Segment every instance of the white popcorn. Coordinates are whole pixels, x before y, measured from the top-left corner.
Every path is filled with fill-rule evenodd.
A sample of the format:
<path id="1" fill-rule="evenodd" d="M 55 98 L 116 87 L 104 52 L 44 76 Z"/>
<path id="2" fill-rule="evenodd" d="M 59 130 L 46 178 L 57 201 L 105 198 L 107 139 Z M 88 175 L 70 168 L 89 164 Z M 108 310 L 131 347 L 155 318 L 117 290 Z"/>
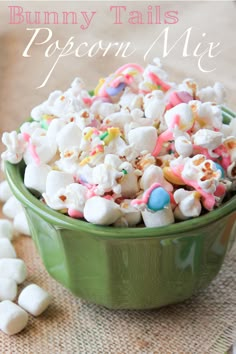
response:
<path id="1" fill-rule="evenodd" d="M 183 136 L 178 136 L 175 140 L 174 145 L 175 143 L 175 148 L 178 154 L 184 157 L 188 157 L 192 154 L 193 150 L 193 146 L 191 141 L 187 136 L 181 135 Z"/>
<path id="2" fill-rule="evenodd" d="M 140 180 L 140 187 L 144 190 L 146 190 L 151 187 L 154 183 L 158 183 L 165 189 L 170 192 L 173 190 L 173 186 L 167 181 L 165 180 L 162 169 L 158 166 L 153 165 L 149 165 L 144 171 L 144 172 Z"/>
<path id="3" fill-rule="evenodd" d="M 0 201 L 2 202 L 6 202 L 12 195 L 12 193 L 8 183 L 6 180 L 5 180 L 0 183 Z"/>
<path id="4" fill-rule="evenodd" d="M 24 288 L 20 294 L 18 300 L 18 304 L 25 310 L 34 316 L 38 316 L 44 312 L 47 308 L 51 302 L 51 297 L 48 292 L 47 292 L 36 284 L 31 284 Z"/>
<path id="5" fill-rule="evenodd" d="M 11 240 L 12 240 L 13 236 L 13 227 L 12 222 L 7 219 L 0 219 L 0 240 L 1 238 L 5 238 Z"/>
<path id="6" fill-rule="evenodd" d="M 10 278 L 15 280 L 17 284 L 20 284 L 26 279 L 27 271 L 25 264 L 22 259 L 6 258 L 2 258 L 4 259 L 0 259 L 0 277 L 9 278 Z"/>
<path id="7" fill-rule="evenodd" d="M 138 176 L 134 173 L 136 172 L 130 162 L 124 162 L 119 166 L 119 170 L 123 172 L 123 176 L 121 177 L 119 182 L 121 187 L 121 193 L 124 198 L 131 198 L 135 197 L 139 190 L 138 180 Z"/>
<path id="8" fill-rule="evenodd" d="M 144 109 L 145 117 L 149 118 L 153 120 L 160 121 L 165 110 L 165 105 L 164 96 L 163 92 L 159 90 L 155 90 L 145 96 L 144 101 Z"/>
<path id="9" fill-rule="evenodd" d="M 187 131 L 193 126 L 194 120 L 194 119 L 191 108 L 188 104 L 184 103 L 181 103 L 167 111 L 165 114 L 164 118 L 167 125 L 169 129 L 173 129 L 173 131 L 175 127 L 177 127 L 182 131 Z"/>
<path id="10" fill-rule="evenodd" d="M 14 248 L 9 240 L 10 239 L 4 238 L 0 238 L 0 259 L 5 258 L 16 258 L 16 253 Z"/>
<path id="11" fill-rule="evenodd" d="M 133 206 L 131 204 L 131 200 L 129 199 L 125 199 L 120 205 L 121 211 L 123 215 L 122 216 L 120 219 L 120 226 L 122 226 L 122 222 L 124 226 L 134 226 L 140 223 L 141 221 L 141 214 L 140 210 L 138 210 Z M 115 222 L 115 226 L 117 226 L 119 219 Z"/>
<path id="12" fill-rule="evenodd" d="M 14 231 L 17 234 L 23 234 L 29 236 L 31 236 L 31 234 L 28 223 L 26 216 L 24 211 L 23 211 L 19 213 L 14 217 L 13 223 Z"/>
<path id="13" fill-rule="evenodd" d="M 121 216 L 121 211 L 119 206 L 111 200 L 106 199 L 98 196 L 95 196 L 89 199 L 88 199 L 85 205 L 84 212 L 84 216 L 87 221 L 98 225 L 109 225 L 115 223 L 117 219 Z"/>
<path id="14" fill-rule="evenodd" d="M 118 184 L 118 179 L 122 177 L 123 173 L 116 170 L 116 169 L 109 165 L 108 166 L 104 164 L 99 164 L 93 168 L 93 184 L 98 186 L 97 187 L 98 194 L 102 195 L 106 192 L 115 191 L 113 192 L 119 194 L 121 191 L 121 187 L 119 183 Z"/>
<path id="15" fill-rule="evenodd" d="M 213 129 L 211 130 L 217 129 L 221 130 L 222 124 L 222 119 L 223 119 L 221 110 L 219 106 L 213 105 L 213 104 L 209 102 L 205 102 L 203 103 L 199 101 L 190 101 L 189 104 L 193 112 L 194 118 L 195 118 L 195 122 L 194 127 L 195 131 L 198 131 L 198 129 Z"/>
<path id="16" fill-rule="evenodd" d="M 22 158 L 25 151 L 26 145 L 26 143 L 22 135 L 23 134 L 17 134 L 16 130 L 11 132 L 11 133 L 4 132 L 2 136 L 2 140 L 3 144 L 7 147 L 6 151 L 2 153 L 1 158 L 10 162 L 14 164 L 16 164 L 21 161 Z"/>
<path id="17" fill-rule="evenodd" d="M 2 209 L 3 214 L 9 218 L 13 219 L 19 212 L 23 211 L 23 208 L 20 202 L 13 196 L 11 196 L 6 202 L 3 206 Z"/>
<path id="18" fill-rule="evenodd" d="M 158 211 L 151 211 L 148 209 L 142 210 L 142 215 L 144 223 L 146 227 L 158 227 L 168 225 L 174 223 L 174 215 L 172 210 L 170 206 L 168 206 L 163 209 Z"/>
<path id="19" fill-rule="evenodd" d="M 196 217 L 200 215 L 201 211 L 201 206 L 200 197 L 201 197 L 200 193 L 199 193 L 195 191 L 188 191 L 181 188 L 176 191 L 175 190 L 174 196 L 175 202 L 178 204 L 174 211 L 174 214 L 176 218 L 181 220 L 185 220 L 192 217 Z"/>
<path id="20" fill-rule="evenodd" d="M 199 129 L 193 136 L 193 143 L 204 148 L 206 148 L 210 150 L 213 150 L 219 146 L 222 142 L 223 138 L 223 134 L 220 132 L 215 131 L 207 129 Z"/>
<path id="21" fill-rule="evenodd" d="M 17 284 L 14 279 L 0 277 L 0 301 L 7 300 L 14 301 L 17 295 Z"/>
<path id="22" fill-rule="evenodd" d="M 151 127 L 140 127 L 130 130 L 128 134 L 128 140 L 129 144 L 133 146 L 133 149 L 137 152 L 137 156 L 141 154 L 144 151 L 149 152 L 151 153 L 154 149 L 156 144 L 157 138 L 157 132 L 155 128 L 150 126 Z"/>
<path id="23" fill-rule="evenodd" d="M 25 186 L 33 192 L 35 193 L 36 192 L 42 194 L 46 189 L 46 182 L 48 174 L 51 170 L 51 168 L 49 165 L 45 164 L 36 165 L 35 163 L 31 163 L 26 166 L 25 171 L 24 178 L 24 182 Z"/>
<path id="24" fill-rule="evenodd" d="M 8 300 L 7 300 L 0 302 L 0 329 L 5 333 L 9 335 L 13 335 L 20 332 L 21 331 L 25 328 L 28 322 L 28 314 L 21 308 L 19 306 Z"/>
<path id="25" fill-rule="evenodd" d="M 208 86 L 208 87 L 203 88 L 198 91 L 197 94 L 199 98 L 202 102 L 215 102 L 216 104 L 220 104 L 224 103 L 225 97 L 225 91 L 224 87 L 221 83 L 217 82 L 216 82 L 213 87 Z"/>

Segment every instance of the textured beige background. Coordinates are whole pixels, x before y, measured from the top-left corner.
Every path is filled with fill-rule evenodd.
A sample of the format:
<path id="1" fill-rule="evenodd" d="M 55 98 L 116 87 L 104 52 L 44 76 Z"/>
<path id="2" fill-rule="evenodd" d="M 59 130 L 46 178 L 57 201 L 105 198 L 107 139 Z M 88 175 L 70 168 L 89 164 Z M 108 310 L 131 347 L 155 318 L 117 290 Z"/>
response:
<path id="1" fill-rule="evenodd" d="M 105 353 L 182 353 L 186 354 L 223 353 L 236 338 L 236 283 L 235 279 L 236 265 L 235 250 L 228 256 L 220 274 L 209 288 L 185 303 L 155 311 L 111 311 L 76 299 L 47 275 L 30 238 L 22 237 L 15 242 L 19 256 L 26 261 L 29 273 L 28 282 L 35 282 L 50 291 L 54 298 L 54 302 L 47 312 L 38 319 L 31 318 L 28 327 L 20 335 L 9 338 L 0 332 L 0 353 Z M 91 29 L 82 34 L 76 26 L 51 26 L 56 39 L 64 41 L 71 36 L 93 43 L 99 39 L 124 41 L 129 39 L 137 45 L 137 53 L 130 61 L 112 56 L 79 59 L 72 56 L 60 61 L 46 87 L 39 89 L 35 89 L 45 77 L 52 63 L 44 58 L 42 47 L 35 47 L 30 58 L 23 58 L 22 53 L 30 37 L 25 25 L 15 26 L 8 24 L 8 2 L 0 2 L 0 132 L 16 129 L 23 120 L 28 117 L 32 107 L 44 100 L 53 89 L 66 89 L 75 76 L 82 76 L 89 87 L 94 87 L 100 77 L 112 71 L 125 62 L 133 61 L 143 63 L 144 48 L 154 40 L 163 27 L 159 25 L 155 26 L 115 26 L 107 15 L 108 3 L 87 3 L 78 1 L 73 2 L 21 3 L 25 10 L 76 10 L 93 9 L 99 14 Z M 192 38 L 192 47 L 201 38 L 199 34 L 206 32 L 210 41 L 221 42 L 222 53 L 211 62 L 217 67 L 213 73 L 205 74 L 198 70 L 196 60 L 192 57 L 183 59 L 179 50 L 162 61 L 172 81 L 181 80 L 187 77 L 194 77 L 203 85 L 213 84 L 216 80 L 223 82 L 226 88 L 229 106 L 236 108 L 235 93 L 235 61 L 236 57 L 235 36 L 235 4 L 227 2 L 190 2 L 185 3 L 177 2 L 160 3 L 162 10 L 178 10 L 180 21 L 172 30 L 171 35 L 173 40 L 178 38 L 187 27 L 193 26 L 200 32 Z M 149 2 L 143 2 L 138 5 L 126 3 L 130 10 L 139 9 L 145 10 Z M 154 55 L 161 52 L 161 44 Z"/>

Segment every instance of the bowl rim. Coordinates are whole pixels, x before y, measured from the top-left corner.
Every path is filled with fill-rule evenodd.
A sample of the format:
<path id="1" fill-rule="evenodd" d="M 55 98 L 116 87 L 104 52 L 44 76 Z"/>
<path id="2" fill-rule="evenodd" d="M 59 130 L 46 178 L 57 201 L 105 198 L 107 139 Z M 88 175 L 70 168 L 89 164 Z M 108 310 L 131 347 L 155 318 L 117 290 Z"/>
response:
<path id="1" fill-rule="evenodd" d="M 155 238 L 180 234 L 197 229 L 221 219 L 228 215 L 229 215 L 236 211 L 236 195 L 232 197 L 229 201 L 225 202 L 222 206 L 199 217 L 164 226 L 151 228 L 145 227 L 134 227 L 122 228 L 111 226 L 104 226 L 91 224 L 86 221 L 72 218 L 52 209 L 38 199 L 25 187 L 22 176 L 24 165 L 23 161 L 17 164 L 12 164 L 6 161 L 4 164 L 4 170 L 6 178 L 13 193 L 18 200 L 22 203 L 24 207 L 32 209 L 37 214 L 45 220 L 59 229 L 67 229 L 77 231 L 83 231 L 100 237 L 113 239 L 120 238 L 124 238 L 128 239 L 133 238 L 140 238 L 155 237 Z"/>

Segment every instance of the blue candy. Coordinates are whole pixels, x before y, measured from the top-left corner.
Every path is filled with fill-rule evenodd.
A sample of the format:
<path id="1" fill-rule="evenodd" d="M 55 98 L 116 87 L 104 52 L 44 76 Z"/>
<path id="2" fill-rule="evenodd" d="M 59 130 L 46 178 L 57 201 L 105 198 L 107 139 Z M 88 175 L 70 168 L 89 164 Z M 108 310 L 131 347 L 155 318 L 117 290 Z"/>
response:
<path id="1" fill-rule="evenodd" d="M 169 194 L 166 190 L 161 187 L 157 187 L 151 192 L 147 205 L 150 210 L 157 211 L 164 209 L 170 202 L 170 198 Z"/>
<path id="2" fill-rule="evenodd" d="M 107 93 L 109 96 L 113 96 L 117 95 L 125 88 L 126 84 L 124 83 L 120 83 L 117 87 L 113 87 L 108 85 L 105 89 Z"/>
<path id="3" fill-rule="evenodd" d="M 215 163 L 217 170 L 218 168 L 221 172 L 221 177 L 224 178 L 225 176 L 225 172 L 223 168 L 220 164 L 216 163 Z"/>

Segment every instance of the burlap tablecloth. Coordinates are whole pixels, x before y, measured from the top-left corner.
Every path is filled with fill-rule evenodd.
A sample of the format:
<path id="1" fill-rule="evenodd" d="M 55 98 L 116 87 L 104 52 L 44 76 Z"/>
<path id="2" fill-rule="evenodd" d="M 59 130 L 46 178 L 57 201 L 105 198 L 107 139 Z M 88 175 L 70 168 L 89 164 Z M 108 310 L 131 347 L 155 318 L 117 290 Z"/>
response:
<path id="1" fill-rule="evenodd" d="M 172 353 L 185 354 L 224 353 L 236 339 L 236 253 L 234 248 L 228 255 L 220 273 L 208 288 L 184 303 L 152 311 L 111 311 L 75 298 L 66 290 L 49 277 L 45 270 L 30 238 L 23 236 L 14 241 L 18 255 L 24 259 L 27 265 L 29 276 L 23 286 L 33 281 L 53 294 L 53 303 L 45 313 L 37 319 L 30 317 L 29 324 L 23 332 L 11 338 L 0 332 L 0 353 L 32 354 L 43 353 L 161 353 L 165 354 Z M 44 88 L 36 90 L 35 87 L 40 84 L 53 61 L 43 59 L 41 47 L 34 46 L 31 58 L 22 58 L 22 53 L 30 37 L 24 26 L 8 26 L 8 11 L 7 6 L 11 3 L 1 2 L 0 9 L 0 132 L 15 129 L 29 114 L 32 107 L 45 99 L 52 90 L 60 88 L 65 90 L 76 75 L 82 75 L 90 87 L 96 84 L 98 78 L 105 73 L 112 71 L 124 61 L 107 55 L 106 59 L 98 57 L 95 65 L 93 60 L 79 60 L 73 57 L 64 59 L 58 66 Z M 169 8 L 177 8 L 181 17 L 176 32 L 181 33 L 182 29 L 190 25 L 203 27 L 213 39 L 221 41 L 223 53 L 217 57 L 215 62 L 217 70 L 208 74 L 204 74 L 198 70 L 193 70 L 195 63 L 193 58 L 181 60 L 178 56 L 166 58 L 164 62 L 172 80 L 181 80 L 186 77 L 195 77 L 203 85 L 212 84 L 217 80 L 225 84 L 228 94 L 229 105 L 235 109 L 235 25 L 234 14 L 235 8 L 233 4 L 216 2 L 210 4 L 192 2 L 188 3 L 169 3 L 165 5 Z M 130 31 L 130 27 L 107 28 L 105 16 L 103 21 L 96 21 L 89 35 L 93 40 L 105 37 L 108 30 L 113 31 L 112 36 L 114 40 L 128 35 L 139 43 L 136 61 L 142 62 L 142 52 L 148 36 L 152 35 L 153 27 L 143 26 L 135 27 L 135 31 Z M 44 8 L 57 9 L 61 7 L 71 8 L 79 4 L 49 2 L 43 5 L 39 3 L 27 3 L 28 8 Z M 65 40 L 72 33 L 76 32 L 74 26 L 52 26 L 58 38 Z M 105 5 L 101 3 L 97 5 L 85 5 L 98 11 Z M 144 9 L 148 3 L 143 2 Z"/>

